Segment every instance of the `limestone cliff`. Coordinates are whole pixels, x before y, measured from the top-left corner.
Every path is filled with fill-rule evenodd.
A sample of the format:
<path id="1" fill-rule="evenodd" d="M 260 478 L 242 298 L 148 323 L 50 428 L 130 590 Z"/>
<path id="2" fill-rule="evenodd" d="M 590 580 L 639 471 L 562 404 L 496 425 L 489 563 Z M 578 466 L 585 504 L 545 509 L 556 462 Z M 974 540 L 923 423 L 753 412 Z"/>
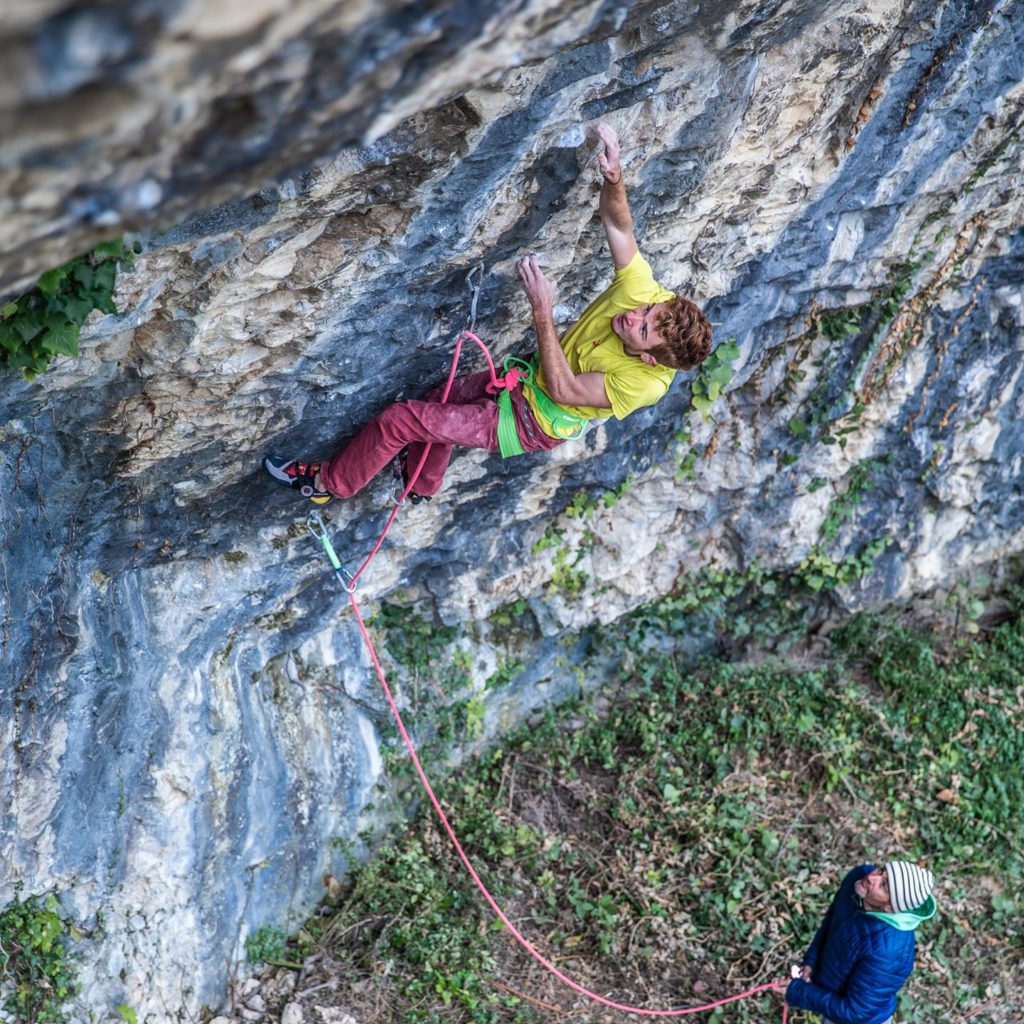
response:
<path id="1" fill-rule="evenodd" d="M 531 0 L 480 5 L 451 0 L 327 0 L 95 4 L 17 0 L 3 44 L 0 282 L 13 293 L 46 269 L 125 229 L 144 244 L 135 270 L 118 281 L 119 314 L 90 322 L 78 360 L 62 359 L 34 383 L 5 377 L 0 471 L 2 635 L 0 903 L 21 879 L 29 892 L 52 888 L 94 938 L 82 944 L 85 1005 L 101 1019 L 121 1002 L 153 1022 L 219 1003 L 248 931 L 308 909 L 332 860 L 329 837 L 352 837 L 379 770 L 377 699 L 355 629 L 302 521 L 306 509 L 260 477 L 264 452 L 329 453 L 383 403 L 439 383 L 468 310 L 467 270 L 485 263 L 479 327 L 499 355 L 532 347 L 528 311 L 512 276 L 515 257 L 536 249 L 559 284 L 558 320 L 566 327 L 611 276 L 596 209 L 598 171 L 584 128 L 604 118 L 619 130 L 640 245 L 662 281 L 696 297 L 740 351 L 709 419 L 690 409 L 708 391 L 698 374 L 681 375 L 659 407 L 594 427 L 577 445 L 504 463 L 483 453 L 460 454 L 435 502 L 408 508 L 363 587 L 364 601 L 402 595 L 445 622 L 473 626 L 478 682 L 492 672 L 501 647 L 480 622 L 506 602 L 528 599 L 537 631 L 517 644 L 524 672 L 487 699 L 492 733 L 568 686 L 554 640 L 588 623 L 609 621 L 705 566 L 827 572 L 854 556 L 864 562 L 833 595 L 846 608 L 905 599 L 1002 561 L 1024 547 L 1022 330 L 1024 0 Z M 369 494 L 328 508 L 337 549 L 353 560 L 367 550 L 385 515 Z M 856 471 L 875 485 L 835 535 L 821 528 Z M 583 525 L 561 514 L 579 491 L 620 498 Z M 570 587 L 539 540 L 554 523 L 576 572 Z"/>

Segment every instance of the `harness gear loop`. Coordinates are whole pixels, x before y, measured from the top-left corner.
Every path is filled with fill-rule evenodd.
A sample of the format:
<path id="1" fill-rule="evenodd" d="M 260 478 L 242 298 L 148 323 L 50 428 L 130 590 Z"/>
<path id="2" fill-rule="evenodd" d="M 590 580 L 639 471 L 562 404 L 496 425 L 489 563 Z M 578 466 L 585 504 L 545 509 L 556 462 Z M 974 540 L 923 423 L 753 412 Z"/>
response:
<path id="1" fill-rule="evenodd" d="M 575 439 L 581 435 L 585 425 L 585 419 L 576 416 L 554 402 L 534 381 L 538 360 L 536 356 L 529 362 L 513 356 L 506 357 L 503 368 L 504 376 L 498 376 L 486 348 L 475 335 L 478 301 L 484 269 L 483 261 L 470 268 L 465 279 L 471 293 L 471 304 L 466 326 L 460 334 L 457 343 L 456 362 L 463 338 L 470 338 L 479 344 L 487 359 L 492 381 L 486 388 L 488 393 L 497 395 L 498 419 L 497 437 L 501 456 L 506 459 L 524 453 L 516 427 L 510 392 L 521 382 L 532 390 L 538 408 L 550 423 L 555 436 L 563 440 Z"/>
<path id="2" fill-rule="evenodd" d="M 531 374 L 525 385 L 531 387 L 539 409 L 550 422 L 555 435 L 561 439 L 565 440 L 578 438 L 584 429 L 586 422 L 584 418 L 577 416 L 553 401 L 541 387 L 536 384 L 534 379 L 536 371 L 539 366 L 539 354 L 535 354 L 530 361 Z"/>
<path id="3" fill-rule="evenodd" d="M 330 540 L 326 527 L 319 512 L 312 512 L 307 516 L 306 523 L 307 529 L 313 537 L 320 541 L 343 587 L 348 594 L 354 594 L 356 587 L 355 578 L 341 563 Z"/>

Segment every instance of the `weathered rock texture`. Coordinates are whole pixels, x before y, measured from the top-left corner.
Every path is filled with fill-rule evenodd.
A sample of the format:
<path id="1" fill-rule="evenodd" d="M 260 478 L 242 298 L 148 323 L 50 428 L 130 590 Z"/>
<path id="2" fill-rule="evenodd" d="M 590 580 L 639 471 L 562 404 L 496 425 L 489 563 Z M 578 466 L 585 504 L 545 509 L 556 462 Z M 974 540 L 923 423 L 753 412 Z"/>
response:
<path id="1" fill-rule="evenodd" d="M 70 914 L 96 932 L 83 946 L 84 1003 L 101 1019 L 121 1002 L 152 1022 L 219 1003 L 246 934 L 263 923 L 293 921 L 317 896 L 321 872 L 343 867 L 327 837 L 352 836 L 379 770 L 379 703 L 344 600 L 300 522 L 305 510 L 259 476 L 263 452 L 329 452 L 383 403 L 440 381 L 468 308 L 465 272 L 485 261 L 480 327 L 499 354 L 531 347 L 526 307 L 511 276 L 515 257 L 538 249 L 559 284 L 559 317 L 566 324 L 611 276 L 596 209 L 595 153 L 580 127 L 606 118 L 619 129 L 641 245 L 661 279 L 695 295 L 742 351 L 713 421 L 689 414 L 690 384 L 681 376 L 659 408 L 593 428 L 581 444 L 505 464 L 482 453 L 461 454 L 439 499 L 407 510 L 363 586 L 366 600 L 404 593 L 447 622 L 471 624 L 479 684 L 504 650 L 482 621 L 500 604 L 527 597 L 538 627 L 513 650 L 528 666 L 505 690 L 488 694 L 492 732 L 567 687 L 558 637 L 668 591 L 683 570 L 800 564 L 855 464 L 879 459 L 872 490 L 828 550 L 837 559 L 885 536 L 892 542 L 861 584 L 840 591 L 848 607 L 908 598 L 1024 549 L 1022 332 L 1024 3 L 1019 0 L 800 0 L 333 3 L 327 0 L 101 5 L 20 2 L 1 46 L 0 275 L 10 291 L 112 232 L 137 230 L 146 252 L 119 285 L 120 314 L 91 324 L 79 360 L 63 360 L 34 384 L 6 377 L 0 498 L 3 529 L 0 902 L 23 879 L 29 892 L 55 887 Z M 382 523 L 381 509 L 366 497 L 330 507 L 337 546 L 346 558 L 363 554 Z M 556 518 L 587 585 L 560 590 L 551 551 L 532 547 Z M 583 526 L 560 514 L 579 489 L 598 496 L 633 474 L 624 498 Z M 838 342 L 814 330 L 819 313 L 873 302 Z"/>

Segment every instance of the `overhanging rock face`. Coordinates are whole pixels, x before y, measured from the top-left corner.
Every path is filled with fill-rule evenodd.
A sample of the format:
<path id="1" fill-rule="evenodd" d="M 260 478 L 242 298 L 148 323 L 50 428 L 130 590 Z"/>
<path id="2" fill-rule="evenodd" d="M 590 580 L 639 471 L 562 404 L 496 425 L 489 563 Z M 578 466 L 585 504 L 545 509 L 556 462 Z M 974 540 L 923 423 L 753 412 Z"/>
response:
<path id="1" fill-rule="evenodd" d="M 260 478 L 262 453 L 327 454 L 384 403 L 439 383 L 468 310 L 467 270 L 485 263 L 479 326 L 498 356 L 532 348 L 528 311 L 513 278 L 515 258 L 538 250 L 559 287 L 557 315 L 564 328 L 611 276 L 596 208 L 596 151 L 583 129 L 605 118 L 619 130 L 640 244 L 660 279 L 700 300 L 740 352 L 708 420 L 690 408 L 708 384 L 682 374 L 658 408 L 594 427 L 579 444 L 505 463 L 483 453 L 459 454 L 440 497 L 407 510 L 364 584 L 363 601 L 402 596 L 466 632 L 479 685 L 505 656 L 526 663 L 520 675 L 486 697 L 492 733 L 568 688 L 561 639 L 588 624 L 609 622 L 705 566 L 824 574 L 861 559 L 836 598 L 850 609 L 924 593 L 1024 549 L 1022 354 L 1024 7 L 1020 0 L 470 4 L 180 3 L 170 5 L 15 4 L 3 60 L 2 277 L 9 292 L 111 233 L 137 231 L 145 252 L 118 284 L 119 314 L 90 323 L 79 360 L 61 360 L 34 384 L 6 376 L 0 489 L 2 629 L 0 902 L 23 880 L 28 892 L 56 888 L 69 914 L 97 933 L 82 945 L 83 1003 L 100 1015 L 122 1002 L 157 1021 L 224 999 L 227 964 L 244 958 L 244 937 L 261 924 L 292 922 L 317 899 L 321 872 L 344 863 L 328 839 L 354 836 L 380 770 L 378 701 L 356 631 L 302 521 L 306 510 Z M 338 551 L 354 559 L 368 549 L 385 515 L 369 494 L 328 508 Z M 486 617 L 517 600 L 529 601 L 531 632 L 495 637 Z M 860 499 L 837 526 L 834 502 L 855 483 Z M 589 520 L 563 514 L 580 490 L 588 510 Z M 556 548 L 536 543 L 556 526 Z"/>

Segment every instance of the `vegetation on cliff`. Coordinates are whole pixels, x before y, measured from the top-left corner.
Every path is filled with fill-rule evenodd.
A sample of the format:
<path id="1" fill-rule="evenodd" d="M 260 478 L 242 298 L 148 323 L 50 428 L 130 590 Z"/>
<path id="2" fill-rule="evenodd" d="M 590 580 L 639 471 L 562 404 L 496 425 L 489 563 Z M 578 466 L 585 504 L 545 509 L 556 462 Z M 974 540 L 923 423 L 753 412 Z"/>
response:
<path id="1" fill-rule="evenodd" d="M 644 1006 L 695 1006 L 781 975 L 801 957 L 840 878 L 855 864 L 900 856 L 922 861 L 937 871 L 940 916 L 920 931 L 916 971 L 901 997 L 901 1022 L 970 1019 L 995 1024 L 1020 1012 L 1024 932 L 1020 901 L 1024 827 L 1016 810 L 1024 799 L 1024 591 L 1014 592 L 1000 622 L 974 623 L 978 608 L 926 626 L 895 615 L 855 617 L 824 636 L 727 640 L 727 652 L 691 671 L 672 649 L 686 618 L 669 601 L 648 607 L 601 638 L 602 649 L 622 654 L 619 686 L 550 713 L 440 783 L 439 790 L 462 842 L 513 920 L 559 967 L 588 987 Z M 494 922 L 454 856 L 433 812 L 425 805 L 415 820 L 352 872 L 292 942 L 287 958 L 305 961 L 299 992 L 330 978 L 333 993 L 315 997 L 350 1009 L 360 1021 L 478 1022 L 605 1019 L 535 966 Z M 700 1018 L 735 1021 L 776 1019 L 767 997 Z M 408 778 L 393 764 L 393 783 L 409 795 Z"/>
<path id="2" fill-rule="evenodd" d="M 101 243 L 87 253 L 42 274 L 33 289 L 0 304 L 0 371 L 8 368 L 21 370 L 25 378 L 31 381 L 46 370 L 56 355 L 77 356 L 81 328 L 94 309 L 109 314 L 118 313 L 113 298 L 119 268 L 131 269 L 135 254 L 142 250 L 137 241 L 132 249 L 120 239 Z"/>

